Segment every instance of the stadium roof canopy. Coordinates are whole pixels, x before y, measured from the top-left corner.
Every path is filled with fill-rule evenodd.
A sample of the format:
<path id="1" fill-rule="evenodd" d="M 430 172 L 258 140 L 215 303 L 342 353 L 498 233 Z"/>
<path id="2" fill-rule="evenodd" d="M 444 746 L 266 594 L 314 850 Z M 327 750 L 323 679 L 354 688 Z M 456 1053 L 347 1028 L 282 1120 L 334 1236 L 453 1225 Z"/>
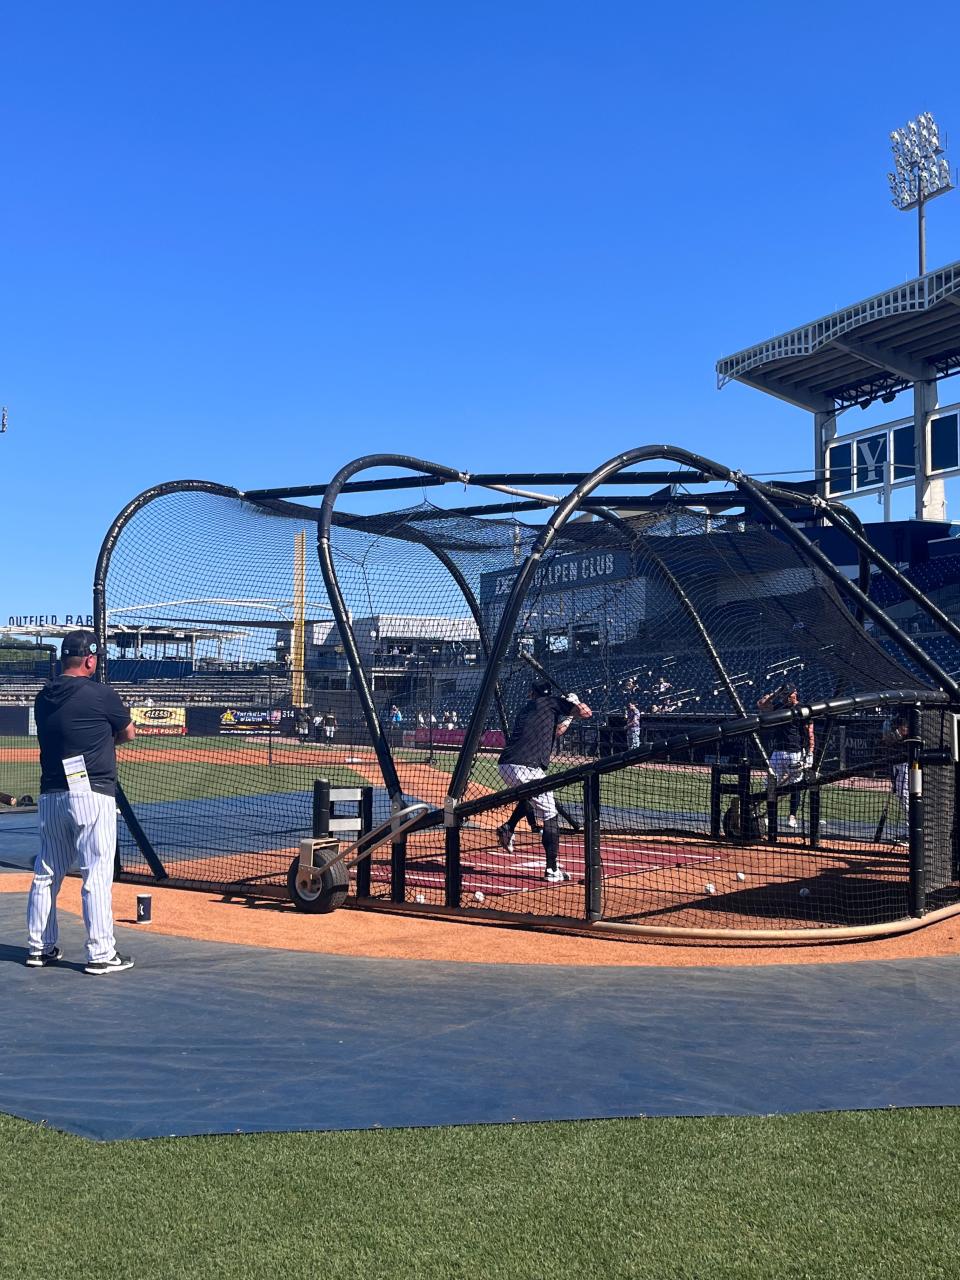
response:
<path id="1" fill-rule="evenodd" d="M 202 640 L 226 640 L 245 637 L 246 632 L 242 630 L 221 630 L 210 627 L 181 627 L 173 628 L 148 625 L 140 628 L 123 625 L 107 627 L 107 638 L 110 643 L 130 647 L 139 639 L 142 643 L 152 645 L 167 643 L 198 642 Z M 5 638 L 31 638 L 37 643 L 55 641 L 78 629 L 89 630 L 90 628 L 67 625 L 39 624 L 23 626 L 0 626 L 0 642 Z M 278 626 L 274 621 L 271 626 Z"/>
<path id="2" fill-rule="evenodd" d="M 902 391 L 917 382 L 942 379 L 960 370 L 960 261 L 717 361 L 718 388 L 736 380 L 814 412 L 829 413 L 858 404 L 864 407 L 876 399 Z"/>

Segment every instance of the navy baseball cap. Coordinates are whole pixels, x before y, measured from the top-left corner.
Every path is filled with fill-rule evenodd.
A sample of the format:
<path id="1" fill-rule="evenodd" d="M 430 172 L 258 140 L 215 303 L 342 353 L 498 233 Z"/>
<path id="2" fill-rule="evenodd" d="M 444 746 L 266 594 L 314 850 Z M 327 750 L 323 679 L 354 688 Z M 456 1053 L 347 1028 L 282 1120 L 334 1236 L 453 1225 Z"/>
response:
<path id="1" fill-rule="evenodd" d="M 551 686 L 549 682 L 545 680 L 539 679 L 532 682 L 530 688 L 537 696 L 547 696 L 551 691 Z"/>
<path id="2" fill-rule="evenodd" d="M 61 649 L 61 658 L 74 657 L 97 656 L 99 651 L 94 632 L 83 630 L 69 632 L 63 639 Z"/>

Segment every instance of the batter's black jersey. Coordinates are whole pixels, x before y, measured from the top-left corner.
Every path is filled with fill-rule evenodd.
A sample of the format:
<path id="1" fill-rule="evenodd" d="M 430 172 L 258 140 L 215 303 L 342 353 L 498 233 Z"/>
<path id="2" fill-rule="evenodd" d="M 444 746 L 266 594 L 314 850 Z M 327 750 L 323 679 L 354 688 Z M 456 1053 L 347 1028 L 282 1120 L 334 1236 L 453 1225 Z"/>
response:
<path id="1" fill-rule="evenodd" d="M 554 744 L 557 725 L 560 720 L 576 714 L 576 705 L 562 696 L 553 695 L 530 699 L 519 712 L 505 747 L 499 757 L 499 763 L 522 765 L 546 770 L 549 766 Z"/>
<path id="2" fill-rule="evenodd" d="M 791 753 L 803 752 L 808 747 L 809 737 L 802 725 L 795 721 L 778 728 L 772 732 L 770 742 L 771 749 Z"/>
<path id="3" fill-rule="evenodd" d="M 114 735 L 130 723 L 130 714 L 114 690 L 87 677 L 60 676 L 43 686 L 35 701 L 35 714 L 41 757 L 41 793 L 68 790 L 62 760 L 83 754 L 91 789 L 101 794 L 116 795 L 116 759 Z"/>

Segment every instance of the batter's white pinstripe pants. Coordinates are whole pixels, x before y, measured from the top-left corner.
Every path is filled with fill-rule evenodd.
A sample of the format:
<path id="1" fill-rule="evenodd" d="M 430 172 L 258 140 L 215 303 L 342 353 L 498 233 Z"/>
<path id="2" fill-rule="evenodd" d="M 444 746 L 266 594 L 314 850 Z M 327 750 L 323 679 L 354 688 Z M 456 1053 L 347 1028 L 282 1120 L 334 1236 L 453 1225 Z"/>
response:
<path id="1" fill-rule="evenodd" d="M 111 958 L 116 950 L 113 928 L 112 891 L 117 826 L 115 797 L 95 793 L 75 794 L 66 791 L 40 794 L 39 801 L 41 847 L 35 863 L 35 873 L 28 900 L 27 917 L 29 951 L 49 951 L 58 941 L 56 899 L 64 876 L 74 863 L 79 863 L 82 876 L 81 901 L 87 936 L 87 955 L 90 962 Z"/>

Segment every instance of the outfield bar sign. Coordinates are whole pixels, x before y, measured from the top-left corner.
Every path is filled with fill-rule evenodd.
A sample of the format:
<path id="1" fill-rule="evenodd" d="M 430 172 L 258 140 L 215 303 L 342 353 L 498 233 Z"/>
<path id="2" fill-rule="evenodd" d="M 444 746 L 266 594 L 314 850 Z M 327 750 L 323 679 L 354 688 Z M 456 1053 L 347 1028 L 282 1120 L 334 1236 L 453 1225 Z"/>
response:
<path id="1" fill-rule="evenodd" d="M 905 419 L 880 428 L 836 439 L 828 445 L 826 452 L 827 496 L 836 497 L 867 491 L 913 484 L 915 479 L 914 426 L 912 419 Z M 930 420 L 927 443 L 928 475 L 943 476 L 960 474 L 960 412 L 953 405 L 950 412 L 942 413 Z"/>
<path id="2" fill-rule="evenodd" d="M 34 614 L 17 614 L 8 616 L 8 626 L 14 628 L 35 629 L 33 628 L 62 626 L 93 629 L 94 622 L 92 614 L 69 613 L 62 615 L 55 613 L 36 613 Z"/>
<path id="3" fill-rule="evenodd" d="M 130 708 L 132 722 L 138 735 L 166 736 L 185 735 L 187 731 L 186 726 L 186 709 L 182 707 L 174 707 L 135 705 Z"/>

